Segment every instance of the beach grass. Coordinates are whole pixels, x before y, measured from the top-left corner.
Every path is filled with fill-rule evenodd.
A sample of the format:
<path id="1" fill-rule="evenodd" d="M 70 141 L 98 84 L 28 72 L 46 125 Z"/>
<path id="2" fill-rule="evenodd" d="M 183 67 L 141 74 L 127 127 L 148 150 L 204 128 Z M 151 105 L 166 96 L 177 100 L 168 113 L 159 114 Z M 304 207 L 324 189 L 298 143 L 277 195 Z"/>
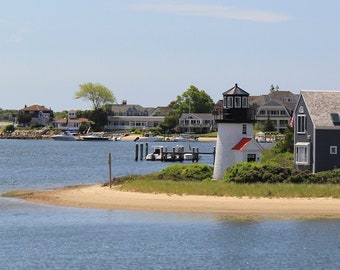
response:
<path id="1" fill-rule="evenodd" d="M 140 179 L 137 178 L 121 183 L 117 188 L 121 190 L 127 191 L 147 193 L 159 193 L 183 195 L 196 195 L 219 196 L 244 197 L 257 198 L 321 198 L 325 197 L 330 198 L 340 198 L 340 185 L 336 184 L 278 184 L 258 183 L 248 184 L 228 183 L 221 181 L 179 181 L 146 179 L 146 178 Z"/>

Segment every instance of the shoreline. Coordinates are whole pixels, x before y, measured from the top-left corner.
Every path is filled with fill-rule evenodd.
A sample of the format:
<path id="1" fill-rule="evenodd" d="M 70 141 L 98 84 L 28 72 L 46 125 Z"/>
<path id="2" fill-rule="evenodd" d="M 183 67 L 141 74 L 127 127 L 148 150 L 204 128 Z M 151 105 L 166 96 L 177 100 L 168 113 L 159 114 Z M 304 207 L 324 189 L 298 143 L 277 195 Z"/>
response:
<path id="1" fill-rule="evenodd" d="M 327 218 L 340 219 L 340 199 L 326 198 L 249 198 L 224 197 L 210 196 L 187 195 L 181 196 L 177 195 L 140 193 L 135 192 L 121 191 L 114 187 L 110 189 L 108 186 L 103 186 L 98 184 L 87 186 L 74 186 L 40 191 L 20 192 L 12 198 L 17 198 L 36 203 L 60 206 L 95 209 L 118 210 L 145 211 L 172 212 L 201 213 L 207 213 L 233 217 L 289 219 L 294 218 Z"/>

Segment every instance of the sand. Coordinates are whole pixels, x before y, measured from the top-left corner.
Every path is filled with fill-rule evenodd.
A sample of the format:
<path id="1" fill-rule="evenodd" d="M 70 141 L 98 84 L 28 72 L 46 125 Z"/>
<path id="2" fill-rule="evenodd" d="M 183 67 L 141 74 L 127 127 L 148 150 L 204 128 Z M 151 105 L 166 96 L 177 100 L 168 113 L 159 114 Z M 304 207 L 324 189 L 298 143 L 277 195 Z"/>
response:
<path id="1" fill-rule="evenodd" d="M 121 191 L 114 187 L 110 189 L 108 186 L 96 185 L 89 186 L 80 186 L 68 187 L 44 191 L 35 191 L 20 195 L 19 198 L 33 202 L 60 206 L 120 210 L 149 211 L 176 212 L 207 213 L 212 213 L 233 216 L 254 216 L 284 218 L 340 218 L 340 199 L 324 198 L 295 198 L 291 199 L 285 198 L 247 198 L 204 196 L 195 196 L 191 195 L 185 196 L 161 194 L 151 194 Z"/>

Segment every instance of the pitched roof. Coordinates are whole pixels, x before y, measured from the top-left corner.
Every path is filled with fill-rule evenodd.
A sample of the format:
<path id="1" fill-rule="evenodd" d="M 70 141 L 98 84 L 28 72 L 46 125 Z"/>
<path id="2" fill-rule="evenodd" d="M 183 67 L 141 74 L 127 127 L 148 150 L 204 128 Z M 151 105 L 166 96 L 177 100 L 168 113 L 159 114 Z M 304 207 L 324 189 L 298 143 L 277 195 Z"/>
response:
<path id="1" fill-rule="evenodd" d="M 237 150 L 241 151 L 245 149 L 245 148 L 252 139 L 253 138 L 243 138 L 231 149 L 233 150 Z"/>
<path id="2" fill-rule="evenodd" d="M 192 118 L 206 120 L 212 120 L 214 119 L 214 115 L 210 113 L 182 113 L 181 117 L 179 118 L 182 119 L 187 119 L 191 117 Z"/>
<path id="3" fill-rule="evenodd" d="M 27 106 L 19 110 L 22 111 L 38 111 L 47 112 L 51 112 L 51 110 L 43 106 L 37 105 L 30 105 L 32 106 Z"/>
<path id="4" fill-rule="evenodd" d="M 238 85 L 236 82 L 235 86 L 223 93 L 223 95 L 245 95 L 249 96 L 249 94 L 238 86 Z"/>
<path id="5" fill-rule="evenodd" d="M 318 90 L 314 91 L 306 90 L 302 90 L 301 95 L 304 100 L 308 111 L 313 122 L 315 127 L 335 127 L 331 114 L 340 114 L 340 91 L 326 91 Z"/>

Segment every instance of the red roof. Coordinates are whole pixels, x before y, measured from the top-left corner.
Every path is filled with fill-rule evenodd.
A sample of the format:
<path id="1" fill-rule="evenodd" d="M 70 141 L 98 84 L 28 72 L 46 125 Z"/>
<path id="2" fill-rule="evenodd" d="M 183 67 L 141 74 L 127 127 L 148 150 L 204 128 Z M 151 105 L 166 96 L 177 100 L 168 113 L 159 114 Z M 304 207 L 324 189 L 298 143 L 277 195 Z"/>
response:
<path id="1" fill-rule="evenodd" d="M 252 139 L 250 138 L 243 138 L 231 149 L 234 150 L 239 150 L 239 151 L 243 150 Z"/>

